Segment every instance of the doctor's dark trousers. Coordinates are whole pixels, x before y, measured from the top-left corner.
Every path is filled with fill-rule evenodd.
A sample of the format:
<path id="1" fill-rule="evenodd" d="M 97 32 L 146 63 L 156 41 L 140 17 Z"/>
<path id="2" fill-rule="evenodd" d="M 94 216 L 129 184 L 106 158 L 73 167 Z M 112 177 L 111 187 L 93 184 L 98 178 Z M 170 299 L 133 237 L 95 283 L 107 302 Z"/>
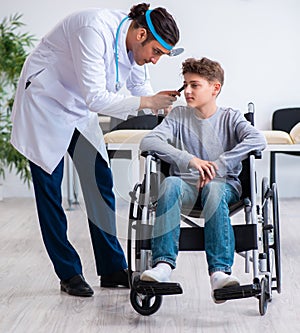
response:
<path id="1" fill-rule="evenodd" d="M 87 213 L 90 233 L 95 257 L 97 272 L 98 275 L 105 275 L 118 271 L 127 267 L 125 256 L 116 236 L 115 209 L 115 201 L 111 171 L 106 162 L 93 146 L 75 129 L 68 151 L 73 161 L 79 176 Z M 57 275 L 62 280 L 68 279 L 78 274 L 82 274 L 82 265 L 78 254 L 67 238 L 67 221 L 66 216 L 62 207 L 62 200 L 61 187 L 63 175 L 64 163 L 64 159 L 62 159 L 51 175 L 32 162 L 30 164 L 41 231 L 44 243 Z"/>

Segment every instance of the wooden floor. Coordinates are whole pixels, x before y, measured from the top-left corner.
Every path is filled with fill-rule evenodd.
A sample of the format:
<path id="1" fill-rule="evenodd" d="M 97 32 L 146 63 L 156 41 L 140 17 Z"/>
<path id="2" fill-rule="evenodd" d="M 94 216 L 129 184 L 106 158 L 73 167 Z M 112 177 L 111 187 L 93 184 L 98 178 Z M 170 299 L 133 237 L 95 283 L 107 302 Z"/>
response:
<path id="1" fill-rule="evenodd" d="M 179 253 L 178 267 L 174 272 L 172 278 L 181 283 L 184 290 L 183 296 L 164 296 L 161 308 L 152 316 L 144 317 L 135 312 L 130 303 L 128 290 L 103 289 L 99 287 L 99 280 L 96 274 L 84 210 L 79 204 L 74 211 L 68 211 L 69 225 L 69 237 L 80 254 L 84 267 L 85 277 L 94 289 L 95 293 L 94 297 L 85 299 L 72 297 L 60 292 L 58 279 L 54 273 L 41 240 L 34 202 L 30 199 L 9 199 L 0 202 L 0 333 L 49 333 L 60 332 L 64 333 L 125 332 L 168 332 L 172 333 L 181 332 L 228 332 L 232 333 L 253 332 L 300 332 L 300 324 L 299 320 L 300 304 L 300 199 L 281 200 L 280 205 L 281 226 L 282 294 L 274 292 L 272 301 L 265 316 L 260 316 L 258 310 L 258 300 L 254 298 L 230 301 L 220 305 L 214 304 L 210 297 L 209 279 L 207 275 L 204 253 Z M 125 207 L 119 207 L 118 226 L 121 243 L 126 248 L 127 213 Z M 236 256 L 234 272 L 244 283 L 251 283 L 253 275 L 244 273 L 242 257 Z"/>

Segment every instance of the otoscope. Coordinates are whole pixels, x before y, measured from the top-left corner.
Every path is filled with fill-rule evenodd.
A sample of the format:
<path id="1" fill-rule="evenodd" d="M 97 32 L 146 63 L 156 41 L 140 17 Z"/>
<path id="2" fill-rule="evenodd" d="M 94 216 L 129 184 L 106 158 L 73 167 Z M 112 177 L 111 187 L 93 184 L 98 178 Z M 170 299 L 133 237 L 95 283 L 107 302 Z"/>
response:
<path id="1" fill-rule="evenodd" d="M 177 90 L 179 93 L 184 90 L 184 86 L 183 86 Z"/>

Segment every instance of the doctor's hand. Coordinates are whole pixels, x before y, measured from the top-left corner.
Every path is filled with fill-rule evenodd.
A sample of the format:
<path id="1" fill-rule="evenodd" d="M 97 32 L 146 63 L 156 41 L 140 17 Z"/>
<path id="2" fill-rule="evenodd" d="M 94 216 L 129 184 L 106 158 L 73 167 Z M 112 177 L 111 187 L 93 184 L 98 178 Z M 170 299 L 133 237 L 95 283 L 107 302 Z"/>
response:
<path id="1" fill-rule="evenodd" d="M 162 109 L 157 110 L 153 109 L 151 110 L 153 114 L 157 116 L 157 115 L 161 115 L 166 116 L 170 113 L 173 108 L 173 105 L 170 105 L 169 107 Z"/>
<path id="2" fill-rule="evenodd" d="M 154 110 L 165 109 L 170 107 L 177 100 L 176 96 L 180 96 L 180 92 L 179 94 L 176 90 L 172 90 L 168 91 L 162 91 L 152 96 L 142 96 L 140 102 L 140 108 L 138 109 L 144 109 L 146 108 Z"/>
<path id="3" fill-rule="evenodd" d="M 171 106 L 167 107 L 168 108 L 163 109 L 163 113 L 165 116 L 169 114 L 173 108 L 172 104 Z"/>

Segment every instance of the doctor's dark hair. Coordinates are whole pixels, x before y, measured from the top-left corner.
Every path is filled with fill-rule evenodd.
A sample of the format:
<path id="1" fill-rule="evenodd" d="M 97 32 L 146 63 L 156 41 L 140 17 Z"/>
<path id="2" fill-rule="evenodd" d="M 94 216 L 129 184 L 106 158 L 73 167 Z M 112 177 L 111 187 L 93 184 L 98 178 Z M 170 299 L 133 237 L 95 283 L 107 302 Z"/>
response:
<path id="1" fill-rule="evenodd" d="M 218 62 L 210 60 L 210 59 L 204 57 L 200 59 L 190 58 L 186 59 L 182 64 L 182 75 L 186 74 L 187 73 L 194 73 L 204 78 L 209 82 L 211 83 L 217 81 L 223 86 L 224 82 L 224 71 L 220 64 Z"/>
<path id="2" fill-rule="evenodd" d="M 161 7 L 157 7 L 151 11 L 151 20 L 154 27 L 159 36 L 166 42 L 171 45 L 175 46 L 179 39 L 179 30 L 175 21 L 172 16 L 168 13 L 166 9 Z M 151 4 L 142 3 L 137 5 L 136 5 L 131 8 L 128 17 L 133 20 L 134 24 L 134 29 L 141 28 L 145 28 L 148 33 L 148 37 L 144 43 L 148 42 L 155 39 L 155 38 L 150 31 L 146 21 L 145 13 L 149 8 Z"/>

